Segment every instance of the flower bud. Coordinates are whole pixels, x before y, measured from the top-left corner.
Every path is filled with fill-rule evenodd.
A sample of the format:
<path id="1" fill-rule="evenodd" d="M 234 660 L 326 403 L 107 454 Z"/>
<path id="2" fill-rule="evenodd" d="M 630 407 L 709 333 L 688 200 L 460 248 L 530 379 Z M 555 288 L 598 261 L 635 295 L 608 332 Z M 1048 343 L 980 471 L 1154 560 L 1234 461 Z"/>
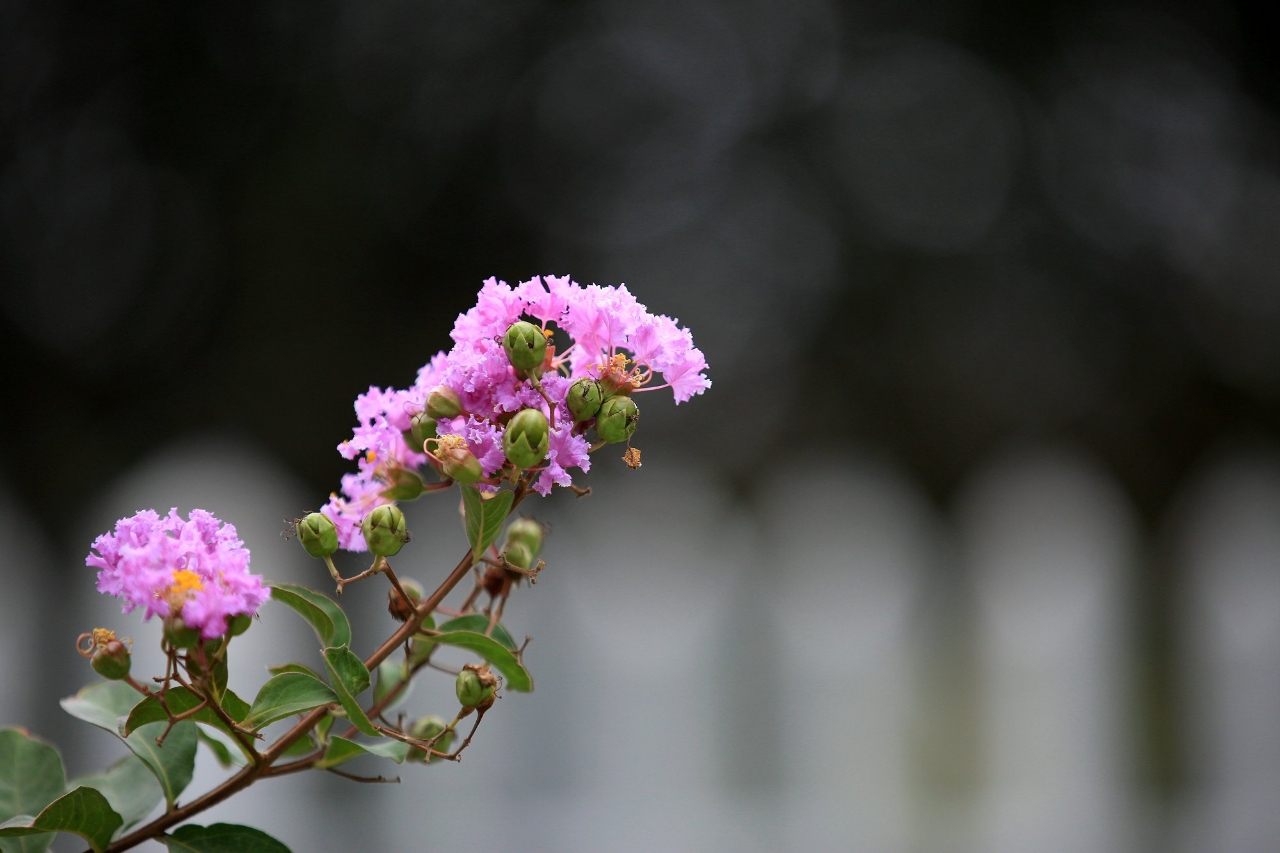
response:
<path id="1" fill-rule="evenodd" d="M 185 649 L 192 648 L 200 642 L 200 633 L 197 629 L 189 627 L 180 616 L 169 616 L 164 621 L 164 637 L 173 648 Z"/>
<path id="2" fill-rule="evenodd" d="M 540 328 L 526 321 L 518 321 L 510 326 L 503 337 L 503 347 L 512 366 L 521 371 L 533 371 L 543 364 L 547 347 L 546 338 Z"/>
<path id="3" fill-rule="evenodd" d="M 91 665 L 98 674 L 110 680 L 122 680 L 129 674 L 131 662 L 129 649 L 120 640 L 112 639 L 98 648 L 91 658 Z"/>
<path id="4" fill-rule="evenodd" d="M 570 387 L 566 396 L 566 404 L 575 422 L 585 422 L 596 416 L 602 403 L 603 395 L 600 385 L 596 380 L 588 377 L 582 377 L 574 382 Z"/>
<path id="5" fill-rule="evenodd" d="M 522 409 L 507 425 L 503 438 L 503 447 L 506 458 L 515 466 L 519 468 L 533 467 L 545 457 L 549 448 L 549 426 L 546 416 L 538 409 Z"/>
<path id="6" fill-rule="evenodd" d="M 388 474 L 392 484 L 381 492 L 382 497 L 397 501 L 403 500 L 410 501 L 420 497 L 424 490 L 424 485 L 421 479 L 416 473 L 404 468 L 397 468 Z"/>
<path id="7" fill-rule="evenodd" d="M 389 590 L 389 598 L 388 611 L 393 618 L 400 622 L 408 621 L 414 614 L 417 603 L 421 600 L 423 592 L 421 585 L 409 578 L 399 579 L 400 586 L 408 597 L 407 602 L 394 585 Z"/>
<path id="8" fill-rule="evenodd" d="M 437 420 L 425 412 L 420 412 L 411 418 L 408 443 L 415 452 L 422 453 L 424 442 L 428 439 L 437 437 Z"/>
<path id="9" fill-rule="evenodd" d="M 479 461 L 469 449 L 461 435 L 447 434 L 438 439 L 435 454 L 440 463 L 441 474 L 467 486 L 483 478 L 483 470 Z"/>
<path id="10" fill-rule="evenodd" d="M 596 432 L 601 440 L 612 443 L 628 440 L 635 431 L 638 423 L 638 407 L 629 396 L 616 396 L 608 399 L 602 405 L 596 419 Z"/>
<path id="11" fill-rule="evenodd" d="M 375 555 L 385 557 L 394 556 L 408 540 L 409 536 L 402 511 L 394 505 L 384 505 L 376 508 L 366 515 L 362 523 L 362 529 L 369 551 Z"/>
<path id="12" fill-rule="evenodd" d="M 239 614 L 228 619 L 228 636 L 233 637 L 238 636 L 246 632 L 252 623 L 252 616 L 245 614 Z"/>
<path id="13" fill-rule="evenodd" d="M 493 697 L 497 686 L 497 679 L 491 672 L 487 664 L 478 665 L 472 664 L 466 664 L 458 676 L 455 687 L 456 696 L 464 709 L 473 709 L 484 704 Z"/>
<path id="14" fill-rule="evenodd" d="M 522 517 L 513 521 L 508 527 L 506 533 L 506 541 L 508 546 L 519 543 L 524 545 L 528 548 L 532 558 L 536 559 L 541 551 L 545 535 L 545 527 L 532 518 Z"/>
<path id="15" fill-rule="evenodd" d="M 339 546 L 336 528 L 333 522 L 326 516 L 319 512 L 312 512 L 302 519 L 296 527 L 299 540 L 308 554 L 316 558 L 322 558 L 333 554 Z"/>
<path id="16" fill-rule="evenodd" d="M 428 417 L 436 420 L 453 418 L 459 415 L 462 410 L 460 397 L 456 391 L 445 385 L 438 385 L 427 396 L 425 413 Z"/>
<path id="17" fill-rule="evenodd" d="M 517 542 L 508 542 L 503 551 L 503 557 L 512 565 L 527 570 L 531 568 L 535 557 L 525 542 L 515 541 Z"/>
<path id="18" fill-rule="evenodd" d="M 434 743 L 432 748 L 440 752 L 448 752 L 452 743 L 454 735 L 452 731 L 446 732 L 447 724 L 443 719 L 437 716 L 426 716 L 412 723 L 408 732 L 410 736 L 423 741 L 430 741 L 434 738 L 438 738 Z M 424 751 L 415 747 L 410 750 L 405 760 L 439 760 L 437 756 L 428 757 Z"/>

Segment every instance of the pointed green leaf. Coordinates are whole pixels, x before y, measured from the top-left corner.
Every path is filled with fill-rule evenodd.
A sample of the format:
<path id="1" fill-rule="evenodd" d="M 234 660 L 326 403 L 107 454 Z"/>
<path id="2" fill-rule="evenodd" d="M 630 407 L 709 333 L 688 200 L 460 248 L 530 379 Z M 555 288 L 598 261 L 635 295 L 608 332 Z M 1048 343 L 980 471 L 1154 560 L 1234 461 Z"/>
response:
<path id="1" fill-rule="evenodd" d="M 349 720 L 363 733 L 373 736 L 380 736 L 360 706 L 357 697 L 370 686 L 370 674 L 360 658 L 345 646 L 335 648 L 328 648 L 323 651 L 324 662 L 329 673 L 331 683 L 340 700 Z"/>
<path id="2" fill-rule="evenodd" d="M 167 723 L 161 722 L 151 723 L 138 728 L 124 741 L 130 750 L 146 763 L 156 777 L 164 794 L 167 807 L 172 808 L 177 798 L 192 779 L 198 740 L 195 723 L 183 720 L 170 730 L 162 746 L 156 744 L 156 738 L 164 733 Z"/>
<path id="3" fill-rule="evenodd" d="M 385 659 L 378 667 L 374 693 L 375 702 L 381 702 L 388 693 L 402 683 L 406 676 L 406 668 L 404 660 Z M 384 714 L 399 706 L 411 695 L 414 682 L 410 681 L 400 688 L 394 699 L 383 708 Z"/>
<path id="4" fill-rule="evenodd" d="M 281 755 L 282 758 L 295 758 L 309 755 L 316 751 L 317 747 L 317 743 L 313 735 L 309 733 L 305 736 L 295 741 L 288 746 Z"/>
<path id="5" fill-rule="evenodd" d="M 26 819 L 40 812 L 65 791 L 65 775 L 61 759 L 55 747 L 39 739 L 32 737 L 24 730 L 15 728 L 0 729 L 0 821 L 8 821 L 20 816 Z M 37 853 L 46 849 L 52 840 L 52 834 L 32 835 L 13 841 L 0 841 L 0 850 L 16 853 Z"/>
<path id="6" fill-rule="evenodd" d="M 141 725 L 159 721 L 167 721 L 168 717 L 155 695 L 146 698 L 132 709 L 120 730 L 127 737 Z M 169 690 L 164 696 L 172 714 L 180 715 L 197 707 L 201 700 L 185 687 L 177 687 Z M 224 691 L 222 706 L 230 717 L 238 722 L 244 719 L 250 708 L 247 703 L 231 691 Z M 211 726 L 234 736 L 232 730 L 211 708 L 207 706 L 188 719 Z"/>
<path id="7" fill-rule="evenodd" d="M 462 630 L 485 634 L 489 623 L 489 617 L 480 613 L 473 613 L 451 619 L 440 626 L 438 630 L 442 632 L 448 632 Z M 517 647 L 514 641 L 506 629 L 499 623 L 494 628 L 491 637 L 510 650 L 514 652 Z"/>
<path id="8" fill-rule="evenodd" d="M 35 835 L 52 832 L 65 832 L 77 834 L 85 839 L 96 853 L 101 853 L 110 842 L 113 834 L 122 825 L 122 819 L 111 807 L 106 798 L 96 789 L 89 787 L 78 787 L 51 803 L 34 818 L 24 816 L 6 821 L 0 825 L 0 837 L 14 837 Z"/>
<path id="9" fill-rule="evenodd" d="M 79 691 L 75 696 L 64 698 L 60 704 L 69 714 L 103 729 L 119 737 L 118 718 L 127 716 L 135 706 L 144 701 L 144 697 L 123 681 L 103 681 L 88 686 Z"/>
<path id="10" fill-rule="evenodd" d="M 346 615 L 336 603 L 321 593 L 298 585 L 275 582 L 271 582 L 272 598 L 298 612 L 313 627 L 323 646 L 330 647 L 349 645 L 351 638 L 351 629 Z"/>
<path id="11" fill-rule="evenodd" d="M 105 771 L 81 777 L 67 784 L 68 790 L 83 786 L 94 788 L 104 795 L 112 808 L 123 820 L 120 830 L 126 829 L 147 816 L 163 798 L 163 792 L 147 765 L 135 755 L 129 754 L 115 763 Z"/>
<path id="12" fill-rule="evenodd" d="M 510 511 L 515 493 L 508 491 L 500 491 L 488 500 L 481 498 L 479 491 L 473 486 L 460 485 L 465 511 L 464 526 L 472 549 L 473 565 L 477 563 L 500 534 L 505 520 Z"/>
<path id="13" fill-rule="evenodd" d="M 263 832 L 249 827 L 229 824 L 215 824 L 208 826 L 186 825 L 179 828 L 170 835 L 164 835 L 156 839 L 167 845 L 169 853 L 290 853 L 289 849 L 282 843 Z"/>
<path id="14" fill-rule="evenodd" d="M 408 744 L 397 741 L 385 739 L 375 744 L 363 744 L 344 738 L 335 736 L 331 740 L 325 754 L 315 765 L 316 769 L 326 769 L 334 767 L 365 754 L 391 759 L 398 764 L 402 764 L 410 748 Z"/>
<path id="15" fill-rule="evenodd" d="M 197 726 L 197 733 L 199 742 L 204 744 L 214 755 L 221 767 L 226 768 L 247 766 L 249 760 L 242 751 L 229 736 L 218 730 Z"/>
<path id="16" fill-rule="evenodd" d="M 273 675 L 277 675 L 288 672 L 296 672 L 310 675 L 318 680 L 323 680 L 320 675 L 310 668 L 299 663 L 288 663 L 285 664 L 267 667 L 268 672 Z"/>
<path id="17" fill-rule="evenodd" d="M 304 673 L 290 672 L 271 677 L 261 688 L 248 713 L 241 723 L 245 728 L 255 731 L 276 720 L 295 714 L 340 701 L 336 694 L 324 684 L 313 677 Z"/>
<path id="18" fill-rule="evenodd" d="M 494 639 L 477 632 L 465 631 L 450 631 L 452 632 L 432 634 L 432 638 L 438 643 L 466 649 L 477 653 L 501 672 L 506 680 L 505 686 L 512 690 L 520 692 L 529 692 L 533 690 L 533 682 L 531 676 L 521 664 L 513 652 Z"/>

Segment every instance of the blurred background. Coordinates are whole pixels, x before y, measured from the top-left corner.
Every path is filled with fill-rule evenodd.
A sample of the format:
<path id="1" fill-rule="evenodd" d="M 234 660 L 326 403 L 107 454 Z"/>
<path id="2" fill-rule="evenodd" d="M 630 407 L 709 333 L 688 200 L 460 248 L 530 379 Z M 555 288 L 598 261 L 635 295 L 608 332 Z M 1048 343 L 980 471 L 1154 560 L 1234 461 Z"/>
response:
<path id="1" fill-rule="evenodd" d="M 353 427 L 352 399 L 371 384 L 408 386 L 490 274 L 514 283 L 544 272 L 628 287 L 654 311 L 678 317 L 708 356 L 714 388 L 677 409 L 661 393 L 643 401 L 640 472 L 605 453 L 591 470 L 589 499 L 558 495 L 522 509 L 553 525 L 544 577 L 507 610 L 539 689 L 503 698 L 460 765 L 399 769 L 401 785 L 361 785 L 324 773 L 269 782 L 217 808 L 209 819 L 251 822 L 301 850 L 658 851 L 1198 851 L 1258 853 L 1280 849 L 1280 194 L 1280 44 L 1262 2 L 1198 3 L 762 0 L 561 1 L 359 0 L 82 4 L 9 0 L 0 5 L 0 365 L 0 648 L 0 718 L 60 742 L 72 773 L 98 767 L 123 747 L 59 711 L 57 701 L 91 679 L 72 638 L 100 624 L 152 646 L 158 631 L 96 594 L 84 558 L 92 538 L 140 507 L 204 507 L 237 525 L 263 575 L 326 587 L 324 570 L 280 536 L 284 520 L 322 504 L 348 465 L 333 449 Z M 415 539 L 396 569 L 431 585 L 466 549 L 452 496 L 408 507 Z M 270 606 L 239 648 L 238 691 L 253 693 L 270 661 L 315 659 L 314 638 L 299 619 Z M 380 587 L 350 590 L 362 654 L 390 630 Z M 452 714 L 446 677 L 411 698 L 408 712 Z M 192 794 L 222 774 L 205 755 Z"/>

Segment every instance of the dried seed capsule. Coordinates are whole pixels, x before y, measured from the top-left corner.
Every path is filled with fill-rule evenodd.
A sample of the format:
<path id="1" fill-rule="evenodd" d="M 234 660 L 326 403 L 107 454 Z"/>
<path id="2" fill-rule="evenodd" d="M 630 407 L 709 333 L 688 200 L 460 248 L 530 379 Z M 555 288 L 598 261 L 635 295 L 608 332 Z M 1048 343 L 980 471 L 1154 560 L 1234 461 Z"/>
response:
<path id="1" fill-rule="evenodd" d="M 401 622 L 408 621 L 414 614 L 417 603 L 421 600 L 423 593 L 422 587 L 417 582 L 407 578 L 401 578 L 398 582 L 408 597 L 407 601 L 393 585 L 389 590 L 389 598 L 388 611 L 393 618 Z"/>

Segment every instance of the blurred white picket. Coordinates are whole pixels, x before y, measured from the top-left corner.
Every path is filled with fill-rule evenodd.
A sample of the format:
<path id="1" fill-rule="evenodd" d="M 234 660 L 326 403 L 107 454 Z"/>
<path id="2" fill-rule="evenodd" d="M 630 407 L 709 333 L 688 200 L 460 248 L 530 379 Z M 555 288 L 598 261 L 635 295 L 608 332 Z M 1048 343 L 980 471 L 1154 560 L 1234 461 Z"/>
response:
<path id="1" fill-rule="evenodd" d="M 910 787 L 907 758 L 914 667 L 912 653 L 917 600 L 937 553 L 937 524 L 917 489 L 898 475 L 873 461 L 833 456 L 811 460 L 812 476 L 781 478 L 765 486 L 762 516 L 771 539 L 767 554 L 773 565 L 775 607 L 770 628 L 781 643 L 781 675 L 777 684 L 761 683 L 761 689 L 780 691 L 783 725 L 761 736 L 782 738 L 780 831 L 774 850 L 899 852 L 910 848 Z"/>
<path id="2" fill-rule="evenodd" d="M 1129 645 L 1124 604 L 1136 541 L 1131 512 L 1110 478 L 1079 457 L 1053 452 L 1028 452 L 1007 456 L 977 474 L 958 500 L 957 515 L 964 563 L 973 580 L 979 669 L 980 743 L 983 783 L 976 811 L 976 850 L 994 853 L 1108 853 L 1129 848 L 1131 828 L 1129 808 Z"/>
<path id="3" fill-rule="evenodd" d="M 1219 459 L 1203 478 L 1189 485 L 1172 526 L 1181 582 L 1179 603 L 1181 698 L 1188 800 L 1177 809 L 1179 849 L 1192 853 L 1262 853 L 1280 849 L 1280 661 L 1280 459 L 1273 453 L 1241 453 Z"/>

